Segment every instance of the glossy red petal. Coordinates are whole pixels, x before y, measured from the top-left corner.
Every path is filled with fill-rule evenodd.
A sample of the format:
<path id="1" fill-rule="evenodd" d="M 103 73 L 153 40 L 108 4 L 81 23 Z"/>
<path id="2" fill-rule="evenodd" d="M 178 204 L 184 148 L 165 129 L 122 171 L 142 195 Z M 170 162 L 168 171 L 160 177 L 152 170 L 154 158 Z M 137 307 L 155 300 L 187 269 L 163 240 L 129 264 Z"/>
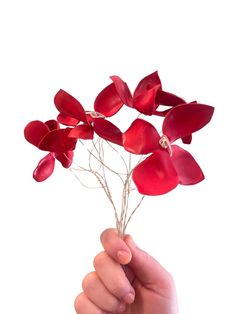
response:
<path id="1" fill-rule="evenodd" d="M 133 108 L 146 115 L 152 115 L 156 108 L 156 104 L 155 100 L 157 91 L 160 87 L 160 85 L 158 85 L 146 91 L 134 98 L 133 99 Z"/>
<path id="2" fill-rule="evenodd" d="M 67 116 L 69 116 L 75 119 L 77 119 L 86 123 L 87 121 L 85 112 L 83 107 L 78 100 L 63 90 L 59 90 L 59 92 L 55 95 L 54 100 L 55 105 L 59 112 Z"/>
<path id="3" fill-rule="evenodd" d="M 166 92 L 162 90 L 158 90 L 156 97 L 156 103 L 159 105 L 170 106 L 172 107 L 177 106 L 177 105 L 186 103 L 184 99 L 180 98 L 180 97 L 168 92 Z"/>
<path id="4" fill-rule="evenodd" d="M 165 117 L 167 114 L 172 108 L 169 108 L 169 109 L 161 111 L 159 110 L 154 111 L 153 114 L 154 115 L 162 117 Z"/>
<path id="5" fill-rule="evenodd" d="M 73 151 L 68 151 L 64 153 L 55 153 L 55 158 L 61 163 L 64 168 L 69 168 L 71 165 L 73 161 L 73 155 L 74 155 Z"/>
<path id="6" fill-rule="evenodd" d="M 62 114 L 60 113 L 57 117 L 58 122 L 64 125 L 69 126 L 74 126 L 78 124 L 79 122 L 79 120 L 71 117 L 64 114 Z"/>
<path id="7" fill-rule="evenodd" d="M 41 141 L 39 144 L 38 148 L 42 150 L 44 150 L 52 152 L 63 153 L 67 151 L 74 150 L 76 145 L 76 139 L 68 137 L 68 135 L 72 129 L 68 128 L 66 129 L 60 129 L 51 131 L 48 133 L 46 135 Z"/>
<path id="8" fill-rule="evenodd" d="M 118 76 L 113 76 L 109 77 L 111 78 L 115 85 L 115 87 L 120 98 L 121 98 L 122 102 L 128 106 L 132 107 L 132 96 L 127 84 Z"/>
<path id="9" fill-rule="evenodd" d="M 159 143 L 160 137 L 157 131 L 154 126 L 150 123 L 144 120 L 140 119 L 136 119 L 127 130 L 123 135 L 123 145 L 126 150 L 132 153 L 137 154 L 147 154 L 154 151 L 155 150 L 160 147 Z"/>
<path id="10" fill-rule="evenodd" d="M 113 116 L 116 113 L 120 110 L 123 105 L 123 103 L 120 98 L 116 90 L 114 83 L 112 83 L 106 87 L 100 92 L 96 98 L 94 103 L 94 107 L 95 111 L 100 113 L 107 117 Z"/>
<path id="11" fill-rule="evenodd" d="M 192 141 L 192 134 L 188 135 L 182 138 L 182 142 L 185 144 L 190 144 Z"/>
<path id="12" fill-rule="evenodd" d="M 214 111 L 213 107 L 207 105 L 191 103 L 192 104 L 185 104 L 179 105 L 170 110 L 166 116 L 163 123 L 163 132 L 169 139 L 172 142 L 179 138 L 184 138 L 184 137 L 193 133 L 197 131 L 206 125 L 211 119 Z"/>
<path id="13" fill-rule="evenodd" d="M 161 195 L 166 193 L 174 189 L 178 184 L 178 177 L 175 169 L 173 165 L 169 153 L 165 150 L 161 149 L 148 157 L 142 162 L 136 166 L 133 172 L 133 180 L 139 192 L 140 193 L 146 195 Z"/>
<path id="14" fill-rule="evenodd" d="M 27 124 L 24 130 L 24 135 L 26 140 L 32 144 L 38 147 L 39 144 L 43 137 L 50 131 L 47 125 L 41 121 L 35 120 L 36 121 L 31 121 L 31 122 Z"/>
<path id="15" fill-rule="evenodd" d="M 156 71 L 145 77 L 140 81 L 135 90 L 133 96 L 135 98 L 149 90 L 158 85 L 160 85 L 160 89 L 161 87 L 161 81 L 158 75 L 158 72 Z"/>
<path id="16" fill-rule="evenodd" d="M 200 182 L 204 179 L 204 175 L 201 169 L 191 154 L 185 150 L 176 145 L 172 145 L 172 161 L 178 175 L 179 179 L 179 183 L 183 185 L 190 185 L 195 184 Z"/>
<path id="17" fill-rule="evenodd" d="M 42 159 L 40 161 L 33 173 L 33 177 L 37 182 L 41 182 L 47 179 L 53 173 L 55 165 L 55 159 L 52 153 L 50 153 L 47 155 Z"/>
<path id="18" fill-rule="evenodd" d="M 90 125 L 84 124 L 82 125 L 80 125 L 72 129 L 71 130 L 68 136 L 72 138 L 82 139 L 86 140 L 91 139 L 93 139 L 94 133 L 94 129 Z"/>
<path id="19" fill-rule="evenodd" d="M 44 123 L 48 126 L 49 130 L 60 129 L 60 125 L 59 125 L 58 121 L 51 119 L 53 120 L 49 120 Z"/>
<path id="20" fill-rule="evenodd" d="M 118 127 L 117 127 L 109 121 L 99 118 L 94 120 L 94 130 L 98 136 L 99 135 L 102 138 L 112 142 L 119 145 L 122 145 L 122 133 Z"/>

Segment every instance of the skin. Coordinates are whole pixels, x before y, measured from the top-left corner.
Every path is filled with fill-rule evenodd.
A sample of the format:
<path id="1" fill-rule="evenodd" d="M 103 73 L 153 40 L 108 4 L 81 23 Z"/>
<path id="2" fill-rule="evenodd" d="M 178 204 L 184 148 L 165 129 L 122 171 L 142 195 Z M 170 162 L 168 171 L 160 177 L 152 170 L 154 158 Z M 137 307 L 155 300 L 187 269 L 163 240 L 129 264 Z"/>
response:
<path id="1" fill-rule="evenodd" d="M 75 309 L 78 314 L 109 314 L 113 313 L 132 314 L 178 314 L 178 310 L 175 286 L 171 276 L 156 260 L 147 253 L 137 247 L 130 235 L 126 235 L 123 239 L 119 238 L 116 229 L 108 229 L 103 232 L 101 236 L 101 240 L 104 250 L 95 257 L 94 262 L 95 271 L 87 274 L 82 283 L 83 291 L 75 300 Z"/>

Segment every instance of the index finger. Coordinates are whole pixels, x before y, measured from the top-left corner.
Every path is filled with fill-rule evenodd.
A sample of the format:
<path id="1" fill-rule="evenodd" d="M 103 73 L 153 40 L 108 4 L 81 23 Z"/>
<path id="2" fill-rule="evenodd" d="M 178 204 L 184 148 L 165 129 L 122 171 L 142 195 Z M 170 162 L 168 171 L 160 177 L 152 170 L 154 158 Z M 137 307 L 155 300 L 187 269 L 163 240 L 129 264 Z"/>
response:
<path id="1" fill-rule="evenodd" d="M 116 229 L 108 229 L 101 233 L 101 242 L 107 254 L 120 264 L 125 265 L 129 263 L 131 261 L 132 255 L 130 250 L 126 243 L 118 236 L 118 233 Z"/>

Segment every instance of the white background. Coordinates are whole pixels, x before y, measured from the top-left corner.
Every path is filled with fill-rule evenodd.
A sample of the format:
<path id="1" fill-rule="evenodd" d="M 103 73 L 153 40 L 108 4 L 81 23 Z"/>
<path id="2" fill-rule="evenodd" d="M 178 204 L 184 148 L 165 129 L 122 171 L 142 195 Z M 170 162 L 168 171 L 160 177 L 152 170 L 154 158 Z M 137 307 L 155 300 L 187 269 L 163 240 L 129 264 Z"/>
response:
<path id="1" fill-rule="evenodd" d="M 181 314 L 236 313 L 235 295 L 236 291 L 235 250 L 236 234 L 235 177 L 236 173 L 234 149 L 235 135 L 235 55 L 235 10 L 232 1 L 201 1 L 125 1 L 101 0 L 97 1 L 7 0 L 0 3 L 0 26 L 1 38 L 0 59 L 1 157 L 0 240 L 0 314 L 22 313 L 27 314 L 74 314 L 73 300 L 80 291 L 82 277 L 92 269 L 92 259 L 101 249 L 98 236 L 105 228 L 114 226 L 113 212 L 101 191 L 90 191 L 79 185 L 70 172 L 57 165 L 55 172 L 49 180 L 41 184 L 34 182 L 30 175 L 43 154 L 23 139 L 23 128 L 30 120 L 39 119 L 43 121 L 56 116 L 53 100 L 54 95 L 61 87 L 79 99 L 86 109 L 92 109 L 94 99 L 99 91 L 108 84 L 110 75 L 117 74 L 127 81 L 132 89 L 141 78 L 158 69 L 165 89 L 173 92 L 191 101 L 196 99 L 200 102 L 212 105 L 216 108 L 212 122 L 194 136 L 194 141 L 189 149 L 204 170 L 206 180 L 199 185 L 188 187 L 179 187 L 165 196 L 147 198 L 133 219 L 128 230 L 140 246 L 154 256 L 172 273 L 176 283 Z"/>

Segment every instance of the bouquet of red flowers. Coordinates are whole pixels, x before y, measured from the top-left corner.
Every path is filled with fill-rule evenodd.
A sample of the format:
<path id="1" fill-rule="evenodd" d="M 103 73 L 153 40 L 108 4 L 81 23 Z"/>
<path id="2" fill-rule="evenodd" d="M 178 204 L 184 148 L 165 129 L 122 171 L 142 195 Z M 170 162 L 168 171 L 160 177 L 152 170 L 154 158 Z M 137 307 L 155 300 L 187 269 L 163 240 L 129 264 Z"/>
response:
<path id="1" fill-rule="evenodd" d="M 202 128 L 211 120 L 214 110 L 212 106 L 201 104 L 195 101 L 187 102 L 182 98 L 171 93 L 163 90 L 161 81 L 156 71 L 141 80 L 132 95 L 127 84 L 119 76 L 111 76 L 112 83 L 104 88 L 95 99 L 93 110 L 86 111 L 80 102 L 62 89 L 55 95 L 54 102 L 59 113 L 56 119 L 43 122 L 36 120 L 27 124 L 24 130 L 26 140 L 41 150 L 49 152 L 41 159 L 33 173 L 33 178 L 39 182 L 46 180 L 53 173 L 56 159 L 65 168 L 69 168 L 81 182 L 79 172 L 91 173 L 105 192 L 114 209 L 117 228 L 121 237 L 125 232 L 126 227 L 132 216 L 141 203 L 145 195 L 160 195 L 172 191 L 178 184 L 185 185 L 192 185 L 202 181 L 204 177 L 202 170 L 191 154 L 184 149 L 174 143 L 179 139 L 185 144 L 190 144 L 192 140 L 192 134 Z M 123 106 L 129 114 L 130 109 L 139 113 L 124 131 L 109 120 L 118 113 Z M 117 177 L 122 186 L 122 191 L 120 211 L 115 203 L 108 182 L 108 178 L 111 174 Z M 85 146 L 88 157 L 88 166 L 82 166 L 73 162 L 74 152 L 79 145 Z M 108 163 L 106 159 L 108 149 L 118 156 L 123 166 L 123 170 L 116 169 L 117 162 L 110 155 Z M 139 192 L 140 200 L 130 209 L 130 198 L 133 191 Z M 160 121 L 152 123 L 148 121 L 148 116 L 153 116 L 158 120 L 163 119 L 161 132 L 156 129 Z M 88 140 L 91 147 L 86 147 Z"/>

